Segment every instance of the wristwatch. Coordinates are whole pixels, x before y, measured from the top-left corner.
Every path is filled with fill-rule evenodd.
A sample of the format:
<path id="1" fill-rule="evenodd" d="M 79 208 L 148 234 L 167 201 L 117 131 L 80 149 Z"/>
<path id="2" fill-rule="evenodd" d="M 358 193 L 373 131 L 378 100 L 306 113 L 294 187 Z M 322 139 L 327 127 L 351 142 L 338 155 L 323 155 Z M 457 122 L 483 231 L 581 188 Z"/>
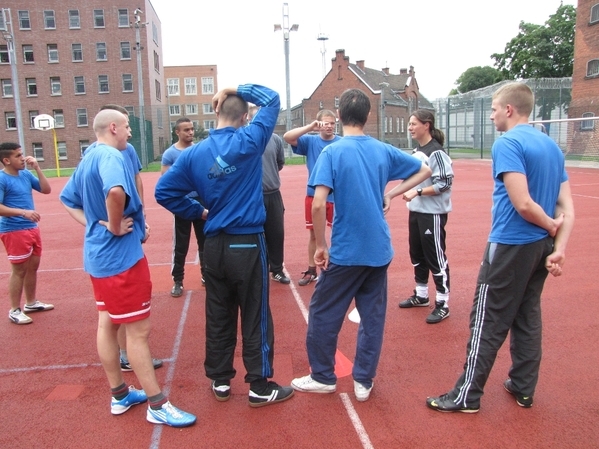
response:
<path id="1" fill-rule="evenodd" d="M 421 188 L 417 189 L 417 194 L 418 196 L 422 196 L 422 192 L 423 190 L 424 189 Z"/>

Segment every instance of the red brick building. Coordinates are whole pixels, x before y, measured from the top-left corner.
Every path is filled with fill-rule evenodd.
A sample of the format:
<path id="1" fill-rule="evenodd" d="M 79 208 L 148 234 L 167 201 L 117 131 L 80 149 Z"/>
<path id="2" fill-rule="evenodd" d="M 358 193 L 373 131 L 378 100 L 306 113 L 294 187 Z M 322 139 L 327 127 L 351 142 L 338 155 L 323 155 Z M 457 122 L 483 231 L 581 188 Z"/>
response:
<path id="1" fill-rule="evenodd" d="M 366 67 L 364 60 L 358 61 L 354 64 L 350 63 L 349 57 L 345 55 L 345 50 L 341 49 L 336 51 L 335 57 L 332 61 L 331 69 L 309 98 L 303 100 L 301 106 L 292 108 L 292 128 L 302 126 L 314 120 L 319 110 L 324 109 L 329 109 L 335 112 L 338 106 L 339 97 L 346 89 L 357 88 L 366 92 L 371 102 L 371 114 L 365 128 L 366 134 L 401 148 L 409 148 L 411 144 L 407 130 L 407 126 L 411 112 L 419 108 L 426 108 L 434 111 L 434 107 L 420 92 L 413 67 L 406 69 L 400 69 L 400 74 L 391 74 L 389 68 L 375 69 Z"/>
<path id="2" fill-rule="evenodd" d="M 572 99 L 568 111 L 569 118 L 599 117 L 599 0 L 578 0 L 575 37 L 574 64 L 572 80 Z M 569 133 L 572 137 L 569 150 L 573 153 L 584 153 L 592 148 L 596 151 L 597 143 L 590 141 L 596 139 L 593 132 L 598 123 L 594 120 L 573 122 Z"/>
<path id="3" fill-rule="evenodd" d="M 212 98 L 218 90 L 217 81 L 217 65 L 196 65 L 192 66 L 165 66 L 164 71 L 166 87 L 168 96 L 167 101 L 170 126 L 173 130 L 176 120 L 182 117 L 187 117 L 192 121 L 196 130 L 202 128 L 206 130 L 216 127 L 216 114 L 212 107 Z"/>
<path id="4" fill-rule="evenodd" d="M 7 20 L 1 19 L 0 32 L 11 35 L 14 46 L 24 142 L 23 148 L 26 154 L 37 157 L 42 168 L 56 168 L 53 134 L 32 128 L 32 118 L 39 114 L 49 114 L 55 118 L 60 167 L 75 167 L 79 161 L 82 151 L 96 139 L 92 128 L 94 116 L 102 105 L 113 103 L 126 107 L 130 111 L 132 128 L 137 139 L 132 140 L 143 162 L 152 162 L 168 142 L 166 138 L 169 134 L 162 60 L 161 24 L 149 0 L 90 0 L 83 2 L 55 0 L 4 0 L 2 4 Z M 8 42 L 0 37 L 0 113 L 4 121 L 0 126 L 0 141 L 19 141 L 18 122 Z M 136 19 L 139 23 L 142 85 L 146 129 L 146 155 L 141 154 L 140 125 L 140 95 L 137 58 Z M 136 17 L 135 11 L 139 6 L 143 12 Z"/>

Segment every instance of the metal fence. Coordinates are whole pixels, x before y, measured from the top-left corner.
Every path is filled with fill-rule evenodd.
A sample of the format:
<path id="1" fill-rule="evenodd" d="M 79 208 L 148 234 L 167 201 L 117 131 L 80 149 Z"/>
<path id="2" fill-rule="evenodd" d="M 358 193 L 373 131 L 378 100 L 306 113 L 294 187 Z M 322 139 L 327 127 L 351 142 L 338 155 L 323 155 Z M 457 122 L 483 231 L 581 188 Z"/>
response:
<path id="1" fill-rule="evenodd" d="M 500 87 L 511 81 L 503 81 L 493 85 L 463 94 L 435 100 L 437 128 L 444 131 L 446 138 L 446 146 L 450 154 L 465 157 L 485 158 L 490 157 L 490 150 L 496 138 L 500 136 L 490 119 L 492 98 L 493 93 Z M 542 122 L 547 133 L 555 140 L 565 153 L 571 152 L 572 148 L 568 147 L 568 143 L 573 141 L 571 134 L 577 128 L 561 120 L 569 118 L 567 112 L 571 97 L 571 90 L 572 82 L 571 78 L 541 78 L 521 81 L 528 85 L 535 95 L 535 104 L 530 117 L 530 121 Z"/>

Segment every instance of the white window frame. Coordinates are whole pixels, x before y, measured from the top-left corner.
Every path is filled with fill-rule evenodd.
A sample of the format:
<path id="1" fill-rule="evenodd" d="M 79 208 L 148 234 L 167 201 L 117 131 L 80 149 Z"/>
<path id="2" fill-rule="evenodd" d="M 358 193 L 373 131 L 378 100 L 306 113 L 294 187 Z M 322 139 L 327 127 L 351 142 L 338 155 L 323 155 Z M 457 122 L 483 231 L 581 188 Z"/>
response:
<path id="1" fill-rule="evenodd" d="M 38 95 L 36 78 L 27 78 L 26 81 L 26 91 L 27 97 L 37 97 Z M 33 87 L 34 92 L 32 93 L 31 91 Z"/>
<path id="2" fill-rule="evenodd" d="M 179 78 L 167 78 L 168 94 L 169 97 L 174 96 L 179 96 L 180 94 Z"/>
<path id="3" fill-rule="evenodd" d="M 32 144 L 32 154 L 34 158 L 38 161 L 44 161 L 43 146 L 43 144 L 39 142 L 35 142 L 33 143 Z"/>
<path id="4" fill-rule="evenodd" d="M 7 45 L 0 45 L 0 64 L 9 64 L 10 62 L 10 58 L 9 54 L 8 47 Z"/>
<path id="5" fill-rule="evenodd" d="M 216 121 L 214 120 L 204 120 L 204 126 L 203 126 L 205 130 L 214 129 L 216 124 Z"/>
<path id="6" fill-rule="evenodd" d="M 85 108 L 77 108 L 76 111 L 77 123 L 77 127 L 85 127 L 89 126 L 88 120 L 87 109 Z"/>
<path id="7" fill-rule="evenodd" d="M 83 47 L 81 43 L 73 43 L 72 45 L 71 43 L 72 55 L 72 62 L 83 62 Z M 80 56 L 80 59 L 76 59 L 77 56 Z"/>
<path id="8" fill-rule="evenodd" d="M 214 114 L 215 112 L 212 106 L 213 105 L 209 103 L 205 103 L 201 106 L 203 106 L 203 114 L 205 115 Z"/>
<path id="9" fill-rule="evenodd" d="M 161 101 L 161 85 L 159 80 L 155 80 L 155 90 L 156 100 Z"/>
<path id="10" fill-rule="evenodd" d="M 133 92 L 133 75 L 131 74 L 122 74 L 122 84 L 123 92 Z M 130 84 L 130 89 L 127 89 L 128 84 Z"/>
<path id="11" fill-rule="evenodd" d="M 2 79 L 1 81 L 2 95 L 3 98 L 13 98 L 14 96 L 12 84 L 12 79 Z"/>
<path id="12" fill-rule="evenodd" d="M 186 115 L 198 115 L 199 107 L 198 109 L 198 104 L 186 104 L 185 107 L 186 111 Z"/>
<path id="13" fill-rule="evenodd" d="M 62 141 L 61 142 L 57 142 L 57 147 L 58 159 L 61 160 L 66 160 L 68 159 L 68 155 L 66 142 Z"/>
<path id="14" fill-rule="evenodd" d="M 108 60 L 107 55 L 107 46 L 106 42 L 97 42 L 96 45 L 96 61 L 106 61 Z M 101 56 L 103 51 L 103 59 Z"/>
<path id="15" fill-rule="evenodd" d="M 30 129 L 35 129 L 34 122 L 34 118 L 38 116 L 39 114 L 39 110 L 31 110 L 33 111 L 29 111 L 29 123 Z"/>
<path id="16" fill-rule="evenodd" d="M 13 130 L 17 129 L 17 125 L 16 116 L 15 112 L 9 111 L 5 113 L 5 118 L 6 130 Z"/>
<path id="17" fill-rule="evenodd" d="M 58 63 L 59 59 L 58 44 L 47 44 L 48 60 L 49 63 Z"/>
<path id="18" fill-rule="evenodd" d="M 90 141 L 88 140 L 80 140 L 79 143 L 80 153 L 80 157 L 83 157 L 83 155 L 85 151 L 90 145 Z"/>
<path id="19" fill-rule="evenodd" d="M 179 104 L 173 104 L 169 105 L 169 115 L 172 116 L 180 116 L 181 114 L 181 109 Z"/>
<path id="20" fill-rule="evenodd" d="M 58 96 L 62 95 L 61 82 L 60 77 L 50 77 L 50 95 L 53 96 Z M 57 92 L 55 88 L 55 87 L 57 86 L 58 87 Z"/>
<path id="21" fill-rule="evenodd" d="M 595 120 L 583 120 L 585 121 L 581 121 L 580 128 L 582 130 L 586 131 L 590 130 L 594 130 L 595 126 Z M 591 112 L 587 112 L 582 114 L 582 118 L 588 118 L 595 117 L 595 114 Z"/>
<path id="22" fill-rule="evenodd" d="M 56 29 L 56 24 L 55 11 L 53 10 L 45 10 L 43 11 L 44 21 L 44 25 L 45 29 Z"/>
<path id="23" fill-rule="evenodd" d="M 64 128 L 65 124 L 64 117 L 64 111 L 61 109 L 55 109 L 57 110 L 53 110 L 53 115 L 55 122 L 55 128 Z"/>
<path id="24" fill-rule="evenodd" d="M 93 20 L 94 28 L 105 28 L 105 20 L 104 9 L 94 9 L 93 12 Z"/>
<path id="25" fill-rule="evenodd" d="M 129 14 L 129 10 L 125 8 L 126 9 L 119 9 L 117 10 L 118 20 L 118 25 L 120 29 L 122 27 L 127 28 L 130 26 Z"/>
<path id="26" fill-rule="evenodd" d="M 120 59 L 123 60 L 131 60 L 131 43 L 128 41 L 121 41 L 120 44 Z M 124 52 L 128 52 L 128 57 L 124 56 Z"/>
<path id="27" fill-rule="evenodd" d="M 19 24 L 19 29 L 22 30 L 31 30 L 31 24 L 30 15 L 28 10 L 18 10 L 17 13 Z"/>
<path id="28" fill-rule="evenodd" d="M 214 94 L 214 78 L 212 77 L 203 77 L 201 78 L 202 86 L 202 94 L 205 95 Z"/>
<path id="29" fill-rule="evenodd" d="M 24 44 L 26 45 L 22 45 L 23 56 L 23 60 L 24 64 L 30 64 L 34 63 L 34 57 L 33 46 L 28 44 Z"/>
<path id="30" fill-rule="evenodd" d="M 185 77 L 184 80 L 185 91 L 185 95 L 197 95 L 197 78 L 195 77 Z"/>
<path id="31" fill-rule="evenodd" d="M 74 79 L 74 91 L 75 95 L 82 95 L 86 94 L 85 80 L 85 76 L 75 76 Z M 79 91 L 78 88 L 80 86 L 82 87 L 82 91 Z"/>
<path id="32" fill-rule="evenodd" d="M 81 28 L 80 23 L 80 17 L 79 10 L 77 9 L 70 9 L 72 10 L 68 10 L 69 24 L 69 29 L 79 29 Z"/>
<path id="33" fill-rule="evenodd" d="M 592 24 L 598 22 L 599 22 L 599 3 L 592 6 L 590 12 L 590 22 L 588 22 Z"/>
<path id="34" fill-rule="evenodd" d="M 109 85 L 109 76 L 107 75 L 98 75 L 98 82 L 99 94 L 105 94 L 110 92 Z M 103 90 L 103 86 L 107 87 L 105 88 L 107 89 Z"/>
<path id="35" fill-rule="evenodd" d="M 586 75 L 588 77 L 595 77 L 599 75 L 599 59 L 592 59 L 587 62 L 587 66 Z"/>

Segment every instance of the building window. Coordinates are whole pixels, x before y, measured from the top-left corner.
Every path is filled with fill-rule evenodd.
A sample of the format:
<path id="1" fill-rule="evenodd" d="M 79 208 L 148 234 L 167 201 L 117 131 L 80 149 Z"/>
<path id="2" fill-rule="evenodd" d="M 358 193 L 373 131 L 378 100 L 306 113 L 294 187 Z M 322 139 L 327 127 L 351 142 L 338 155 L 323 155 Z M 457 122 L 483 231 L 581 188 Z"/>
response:
<path id="1" fill-rule="evenodd" d="M 54 63 L 59 62 L 58 48 L 57 44 L 49 44 L 47 45 L 48 57 L 48 62 L 50 63 Z"/>
<path id="2" fill-rule="evenodd" d="M 194 130 L 198 131 L 200 129 L 200 125 L 198 120 L 192 120 L 192 124 L 194 128 Z"/>
<path id="3" fill-rule="evenodd" d="M 121 57 L 119 57 L 123 60 L 127 60 L 131 59 L 131 47 L 130 42 L 120 42 L 120 51 Z"/>
<path id="4" fill-rule="evenodd" d="M 586 76 L 589 77 L 593 77 L 599 75 L 599 59 L 595 59 L 587 62 L 587 72 Z"/>
<path id="5" fill-rule="evenodd" d="M 153 21 L 152 23 L 152 32 L 153 40 L 157 45 L 158 43 L 158 29 L 155 23 Z"/>
<path id="6" fill-rule="evenodd" d="M 384 122 L 383 120 L 383 132 L 386 133 L 388 132 L 388 128 L 387 123 L 388 123 L 386 118 L 383 118 Z"/>
<path id="7" fill-rule="evenodd" d="M 401 133 L 405 133 L 405 124 L 403 116 L 401 119 Z"/>
<path id="8" fill-rule="evenodd" d="M 43 14 L 44 14 L 44 19 L 45 29 L 56 29 L 55 12 L 52 10 L 45 10 Z"/>
<path id="9" fill-rule="evenodd" d="M 104 10 L 102 9 L 95 9 L 93 15 L 94 13 L 94 28 L 103 28 L 105 27 L 104 14 Z"/>
<path id="10" fill-rule="evenodd" d="M 82 158 L 85 151 L 90 145 L 89 141 L 87 140 L 83 140 L 79 141 L 80 153 L 80 155 Z"/>
<path id="11" fill-rule="evenodd" d="M 57 142 L 58 159 L 61 160 L 67 160 L 67 151 L 66 142 Z"/>
<path id="12" fill-rule="evenodd" d="M 30 129 L 35 129 L 34 122 L 35 117 L 39 115 L 39 111 L 37 110 L 33 110 L 35 111 L 29 111 Z"/>
<path id="13" fill-rule="evenodd" d="M 203 114 L 214 114 L 214 110 L 212 106 L 212 104 L 203 104 Z"/>
<path id="14" fill-rule="evenodd" d="M 123 85 L 123 92 L 133 92 L 133 85 L 132 74 L 124 74 L 122 75 Z"/>
<path id="15" fill-rule="evenodd" d="M 39 161 L 43 161 L 44 160 L 43 149 L 42 143 L 33 143 L 32 146 L 32 153 L 34 158 Z"/>
<path id="16" fill-rule="evenodd" d="M 157 127 L 161 129 L 163 128 L 163 118 L 162 109 L 159 109 L 157 112 Z"/>
<path id="17" fill-rule="evenodd" d="M 179 84 L 179 79 L 177 78 L 168 78 L 167 81 L 168 91 L 168 95 L 171 96 L 178 96 L 180 95 Z"/>
<path id="18" fill-rule="evenodd" d="M 13 112 L 5 112 L 5 116 L 6 128 L 8 130 L 16 129 L 17 128 L 16 117 L 15 113 Z"/>
<path id="19" fill-rule="evenodd" d="M 31 45 L 24 45 L 22 46 L 23 52 L 23 59 L 24 63 L 33 63 L 34 61 L 33 46 Z"/>
<path id="20" fill-rule="evenodd" d="M 196 104 L 187 104 L 186 107 L 186 115 L 197 115 L 198 113 L 198 105 Z"/>
<path id="21" fill-rule="evenodd" d="M 96 60 L 99 61 L 107 61 L 107 54 L 106 43 L 102 42 L 98 43 L 96 43 Z"/>
<path id="22" fill-rule="evenodd" d="M 215 127 L 215 121 L 213 120 L 206 120 L 208 121 L 204 121 L 204 128 L 205 130 L 214 129 Z"/>
<path id="23" fill-rule="evenodd" d="M 3 14 L 0 13 L 0 30 L 6 30 L 6 25 L 4 21 L 4 17 Z"/>
<path id="24" fill-rule="evenodd" d="M 18 13 L 19 24 L 19 28 L 22 30 L 30 30 L 31 28 L 30 20 L 29 11 L 25 10 L 19 10 Z"/>
<path id="25" fill-rule="evenodd" d="M 84 94 L 86 93 L 84 76 L 75 76 L 74 78 L 75 94 Z"/>
<path id="26" fill-rule="evenodd" d="M 155 50 L 154 53 L 154 68 L 156 72 L 160 73 L 160 59 L 159 55 Z"/>
<path id="27" fill-rule="evenodd" d="M 50 79 L 51 91 L 51 95 L 61 95 L 61 84 L 60 77 L 51 77 Z"/>
<path id="28" fill-rule="evenodd" d="M 53 110 L 53 115 L 55 122 L 55 128 L 64 128 L 65 124 L 64 123 L 64 117 L 63 110 L 61 109 L 55 109 L 57 110 Z"/>
<path id="29" fill-rule="evenodd" d="M 2 97 L 8 98 L 13 97 L 12 79 L 2 79 L 0 82 L 1 83 L 2 91 Z"/>
<path id="30" fill-rule="evenodd" d="M 88 126 L 87 108 L 77 108 L 76 110 L 77 122 L 77 126 L 80 127 Z"/>
<path id="31" fill-rule="evenodd" d="M 594 130 L 595 122 L 595 120 L 585 120 L 581 122 L 580 130 Z M 588 112 L 582 114 L 582 118 L 589 118 L 594 117 L 594 113 Z"/>
<path id="32" fill-rule="evenodd" d="M 70 10 L 68 11 L 69 21 L 69 28 L 72 29 L 80 29 L 80 21 L 79 10 Z"/>
<path id="33" fill-rule="evenodd" d="M 339 97 L 336 96 L 334 99 L 334 106 L 335 108 L 339 108 Z"/>
<path id="34" fill-rule="evenodd" d="M 595 23 L 599 21 L 599 4 L 595 4 L 595 5 L 591 7 L 591 11 L 590 24 Z"/>
<path id="35" fill-rule="evenodd" d="M 184 78 L 185 88 L 185 94 L 188 95 L 197 95 L 197 78 L 193 77 L 194 78 Z"/>
<path id="36" fill-rule="evenodd" d="M 8 49 L 7 45 L 0 45 L 0 63 L 4 64 L 8 64 L 10 61 Z"/>
<path id="37" fill-rule="evenodd" d="M 118 9 L 118 26 L 121 27 L 128 27 L 130 26 L 128 9 Z"/>
<path id="38" fill-rule="evenodd" d="M 26 81 L 27 96 L 37 96 L 37 88 L 36 79 L 34 78 L 27 78 Z"/>
<path id="39" fill-rule="evenodd" d="M 171 116 L 180 115 L 181 115 L 180 106 L 181 105 L 170 105 L 169 108 L 169 113 Z"/>
<path id="40" fill-rule="evenodd" d="M 322 110 L 324 107 L 324 105 L 323 101 L 319 101 L 319 110 Z"/>
<path id="41" fill-rule="evenodd" d="M 98 77 L 99 89 L 99 93 L 108 93 L 109 91 L 109 82 L 108 75 L 99 75 Z"/>
<path id="42" fill-rule="evenodd" d="M 82 44 L 76 43 L 78 44 L 72 44 L 72 61 L 75 62 L 79 62 L 83 61 L 82 48 Z"/>
<path id="43" fill-rule="evenodd" d="M 212 77 L 202 77 L 201 82 L 202 80 L 202 94 L 206 95 L 207 94 L 214 94 L 214 78 Z"/>
<path id="44" fill-rule="evenodd" d="M 124 108 L 126 109 L 129 116 L 134 116 L 135 112 L 135 110 L 133 106 L 125 106 Z"/>
<path id="45" fill-rule="evenodd" d="M 161 85 L 159 81 L 157 80 L 155 80 L 155 89 L 156 99 L 160 101 L 161 101 Z"/>

